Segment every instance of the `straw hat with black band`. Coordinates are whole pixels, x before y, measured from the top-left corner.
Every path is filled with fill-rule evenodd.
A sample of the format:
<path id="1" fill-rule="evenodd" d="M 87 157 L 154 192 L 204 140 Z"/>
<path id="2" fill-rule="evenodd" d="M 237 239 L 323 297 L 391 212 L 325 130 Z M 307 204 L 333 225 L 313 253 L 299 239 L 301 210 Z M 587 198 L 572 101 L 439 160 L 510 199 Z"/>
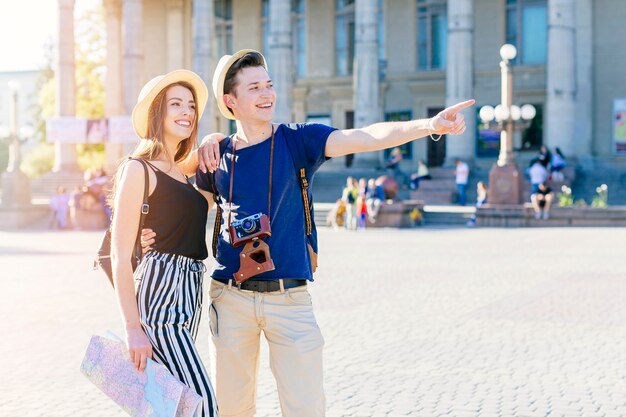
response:
<path id="1" fill-rule="evenodd" d="M 223 100 L 225 79 L 228 71 L 235 62 L 244 56 L 249 53 L 257 53 L 263 58 L 263 67 L 268 70 L 267 64 L 265 59 L 261 53 L 255 50 L 249 49 L 244 49 L 234 53 L 233 55 L 225 55 L 221 57 L 217 65 L 214 73 L 212 85 L 214 94 L 217 101 L 218 107 L 222 115 L 228 119 L 235 120 L 235 117 L 231 110 L 227 107 Z"/>
<path id="2" fill-rule="evenodd" d="M 156 77 L 147 82 L 141 90 L 136 104 L 132 112 L 132 125 L 137 135 L 141 138 L 146 138 L 148 130 L 148 120 L 150 107 L 156 97 L 163 89 L 172 84 L 179 82 L 184 82 L 190 84 L 195 91 L 196 99 L 196 117 L 199 122 L 206 105 L 208 98 L 208 88 L 202 79 L 195 73 L 191 71 L 183 69 L 178 69 Z"/>

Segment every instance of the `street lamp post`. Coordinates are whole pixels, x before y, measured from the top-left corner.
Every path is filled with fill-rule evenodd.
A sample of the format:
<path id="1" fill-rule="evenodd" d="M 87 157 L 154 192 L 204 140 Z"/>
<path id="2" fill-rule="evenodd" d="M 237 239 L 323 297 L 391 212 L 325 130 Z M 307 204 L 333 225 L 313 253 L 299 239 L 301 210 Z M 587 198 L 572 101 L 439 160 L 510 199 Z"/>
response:
<path id="1" fill-rule="evenodd" d="M 481 121 L 485 124 L 498 126 L 501 131 L 499 156 L 497 161 L 492 168 L 489 175 L 489 204 L 520 204 L 522 200 L 521 175 L 516 163 L 513 148 L 513 136 L 514 130 L 527 127 L 535 115 L 535 108 L 529 104 L 519 107 L 512 104 L 513 90 L 513 78 L 511 61 L 515 58 L 517 52 L 515 46 L 506 43 L 499 49 L 502 60 L 500 64 L 501 70 L 501 104 L 494 108 L 490 106 L 483 106 L 480 110 L 479 114 Z"/>
<path id="2" fill-rule="evenodd" d="M 18 129 L 18 93 L 20 86 L 15 80 L 8 83 L 11 94 L 11 98 L 9 108 L 9 128 L 0 126 L 0 138 L 9 141 L 9 159 L 6 173 L 2 173 L 2 207 L 17 207 L 30 205 L 31 201 L 30 182 L 28 178 L 20 169 L 21 159 L 21 141 L 26 139 L 32 135 L 33 131 L 32 127 L 26 126 Z"/>

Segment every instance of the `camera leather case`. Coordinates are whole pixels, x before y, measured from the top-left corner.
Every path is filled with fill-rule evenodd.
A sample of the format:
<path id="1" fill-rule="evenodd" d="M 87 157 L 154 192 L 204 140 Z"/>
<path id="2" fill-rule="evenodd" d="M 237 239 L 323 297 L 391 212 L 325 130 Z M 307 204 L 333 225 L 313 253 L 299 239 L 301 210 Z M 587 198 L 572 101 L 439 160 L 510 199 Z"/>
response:
<path id="1" fill-rule="evenodd" d="M 239 246 L 254 239 L 259 239 L 264 237 L 271 236 L 271 229 L 268 216 L 264 214 L 258 215 L 251 215 L 236 222 L 232 222 L 229 226 L 229 231 L 231 244 L 235 247 Z M 251 227 L 246 227 L 247 224 Z"/>
<path id="2" fill-rule="evenodd" d="M 237 283 L 241 283 L 254 276 L 266 272 L 274 270 L 275 267 L 270 255 L 269 246 L 263 240 L 253 240 L 246 243 L 240 254 L 240 269 L 232 275 Z"/>

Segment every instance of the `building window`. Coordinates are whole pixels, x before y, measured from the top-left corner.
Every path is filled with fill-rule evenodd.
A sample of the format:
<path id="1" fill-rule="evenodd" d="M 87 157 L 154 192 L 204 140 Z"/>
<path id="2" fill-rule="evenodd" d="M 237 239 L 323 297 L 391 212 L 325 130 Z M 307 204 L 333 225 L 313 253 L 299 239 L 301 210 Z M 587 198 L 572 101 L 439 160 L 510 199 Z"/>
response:
<path id="1" fill-rule="evenodd" d="M 417 0 L 417 22 L 418 68 L 421 70 L 436 70 L 445 69 L 446 65 L 447 45 L 447 23 L 446 4 L 445 0 Z"/>
<path id="2" fill-rule="evenodd" d="M 232 54 L 232 30 L 233 26 L 232 19 L 232 0 L 214 0 L 215 32 L 217 47 L 217 56 L 219 57 L 228 54 Z"/>
<path id="3" fill-rule="evenodd" d="M 336 71 L 336 75 L 341 76 L 351 75 L 353 71 L 353 64 L 355 48 L 355 4 L 354 0 L 336 0 L 336 8 L 335 12 L 336 22 L 336 52 L 335 57 Z"/>
<path id="4" fill-rule="evenodd" d="M 380 63 L 385 62 L 385 36 L 384 13 L 384 6 L 385 0 L 378 0 L 378 16 L 377 20 L 378 26 L 377 24 L 378 46 L 378 57 Z"/>
<path id="5" fill-rule="evenodd" d="M 306 33 L 306 22 L 305 18 L 306 14 L 306 0 L 292 0 L 292 37 L 293 60 L 296 66 L 296 78 L 304 78 L 306 75 L 307 66 Z"/>
<path id="6" fill-rule="evenodd" d="M 507 0 L 506 31 L 506 42 L 516 46 L 518 54 L 514 62 L 526 65 L 537 65 L 546 64 L 547 60 L 547 7 L 546 0 Z"/>
<path id="7" fill-rule="evenodd" d="M 306 54 L 306 35 L 305 14 L 306 0 L 292 0 L 291 6 L 292 14 L 292 44 L 293 60 L 296 70 L 295 74 L 297 78 L 302 78 L 306 76 L 306 69 L 307 65 Z M 264 55 L 269 55 L 269 0 L 262 0 L 262 51 Z"/>
<path id="8" fill-rule="evenodd" d="M 412 120 L 412 111 L 401 111 L 399 112 L 393 112 L 385 113 L 385 121 L 392 121 L 390 122 L 399 121 L 407 121 Z M 402 152 L 404 159 L 413 159 L 413 149 L 412 142 L 409 142 L 399 146 Z M 388 148 L 384 150 L 384 159 L 388 161 L 392 148 Z"/>
<path id="9" fill-rule="evenodd" d="M 262 50 L 261 50 L 264 55 L 269 55 L 269 0 L 262 0 L 262 15 L 261 19 L 262 33 Z"/>

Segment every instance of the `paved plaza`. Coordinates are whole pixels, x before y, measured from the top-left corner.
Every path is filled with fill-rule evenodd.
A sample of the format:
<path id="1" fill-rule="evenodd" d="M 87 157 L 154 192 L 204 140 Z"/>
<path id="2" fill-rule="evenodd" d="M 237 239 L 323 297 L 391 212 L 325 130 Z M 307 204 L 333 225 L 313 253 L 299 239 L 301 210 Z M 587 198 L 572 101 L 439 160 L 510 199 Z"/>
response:
<path id="1" fill-rule="evenodd" d="M 475 229 L 424 228 L 409 230 L 372 230 L 354 233 L 321 229 L 320 267 L 311 290 L 317 316 L 325 338 L 325 378 L 329 417 L 436 416 L 585 416 L 626 416 L 626 232 L 621 228 Z M 125 415 L 78 372 L 90 335 L 111 329 L 121 334 L 121 321 L 111 288 L 102 273 L 91 270 L 91 261 L 101 233 L 30 231 L 0 233 L 0 417 L 121 416 Z M 258 417 L 280 416 L 279 406 L 265 348 L 259 372 Z M 205 363 L 211 359 L 207 314 L 203 315 L 198 344 Z"/>

